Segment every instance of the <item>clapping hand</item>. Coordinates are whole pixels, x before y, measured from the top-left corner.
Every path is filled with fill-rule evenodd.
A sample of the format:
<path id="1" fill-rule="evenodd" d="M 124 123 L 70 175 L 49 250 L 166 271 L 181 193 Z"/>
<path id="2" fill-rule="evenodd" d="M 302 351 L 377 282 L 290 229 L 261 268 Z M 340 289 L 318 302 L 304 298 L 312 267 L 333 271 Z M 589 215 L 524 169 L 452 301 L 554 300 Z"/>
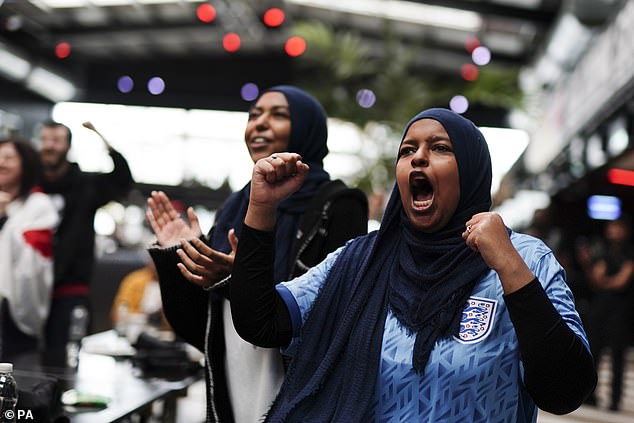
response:
<path id="1" fill-rule="evenodd" d="M 153 191 L 147 201 L 148 207 L 146 216 L 157 238 L 158 244 L 163 247 L 179 244 L 184 239 L 189 240 L 199 238 L 202 233 L 197 216 L 190 206 L 187 210 L 188 219 L 190 223 L 188 224 L 173 207 L 169 199 L 165 193 L 161 191 Z"/>
<path id="2" fill-rule="evenodd" d="M 217 251 L 207 245 L 199 239 L 195 238 L 190 241 L 184 240 L 181 241 L 181 248 L 176 251 L 182 261 L 177 265 L 183 276 L 188 280 L 202 287 L 209 287 L 219 282 L 230 274 L 233 266 L 234 258 L 238 243 L 238 239 L 233 229 L 228 232 L 228 240 L 232 249 L 231 253 L 227 254 Z"/>

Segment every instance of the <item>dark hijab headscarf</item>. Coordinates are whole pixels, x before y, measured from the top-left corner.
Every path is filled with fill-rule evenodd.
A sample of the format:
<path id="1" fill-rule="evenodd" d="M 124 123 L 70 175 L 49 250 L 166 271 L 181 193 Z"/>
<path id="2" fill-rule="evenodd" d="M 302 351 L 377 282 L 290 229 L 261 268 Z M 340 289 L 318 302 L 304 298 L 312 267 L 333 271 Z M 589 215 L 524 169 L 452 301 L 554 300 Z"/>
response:
<path id="1" fill-rule="evenodd" d="M 444 127 L 452 143 L 459 171 L 460 197 L 456 211 L 446 226 L 436 233 L 422 233 L 413 228 L 405 214 L 398 187 L 394 187 L 379 231 L 357 239 L 341 253 L 333 266 L 302 330 L 298 350 L 279 395 L 269 413 L 266 421 L 305 422 L 362 422 L 373 404 L 381 356 L 382 338 L 388 309 L 392 311 L 405 330 L 416 337 L 412 360 L 413 370 L 423 373 L 432 349 L 437 341 L 457 334 L 462 310 L 475 285 L 489 269 L 480 255 L 469 248 L 461 236 L 467 220 L 476 213 L 488 211 L 491 205 L 491 163 L 487 145 L 481 133 L 472 122 L 448 110 L 435 108 L 418 113 L 405 127 L 403 138 L 412 124 L 420 119 L 434 119 Z"/>
<path id="2" fill-rule="evenodd" d="M 270 88 L 262 93 L 279 92 L 284 95 L 289 105 L 291 128 L 287 151 L 300 154 L 305 162 L 311 167 L 303 187 L 279 205 L 277 218 L 274 275 L 277 281 L 287 279 L 292 268 L 291 258 L 291 250 L 301 218 L 307 206 L 322 184 L 331 178 L 323 168 L 323 159 L 328 154 L 327 141 L 327 118 L 324 109 L 316 99 L 304 91 L 292 86 L 281 85 Z M 213 248 L 226 253 L 232 251 L 227 239 L 227 232 L 233 227 L 239 236 L 248 205 L 250 190 L 250 182 L 244 188 L 230 196 L 217 217 L 211 237 L 210 244 Z"/>

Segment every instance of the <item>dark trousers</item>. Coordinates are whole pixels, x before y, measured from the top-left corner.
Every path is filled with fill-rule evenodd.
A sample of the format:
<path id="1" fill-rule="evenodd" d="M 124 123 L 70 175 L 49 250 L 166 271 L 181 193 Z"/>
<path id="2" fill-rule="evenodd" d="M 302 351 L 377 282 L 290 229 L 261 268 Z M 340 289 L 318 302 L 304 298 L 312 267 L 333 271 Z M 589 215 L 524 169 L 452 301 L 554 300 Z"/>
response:
<path id="1" fill-rule="evenodd" d="M 69 340 L 69 332 L 72 312 L 75 307 L 80 305 L 88 308 L 88 299 L 84 296 L 61 296 L 63 297 L 53 298 L 49 315 L 45 331 L 46 350 L 59 350 L 65 348 Z"/>
<path id="2" fill-rule="evenodd" d="M 38 342 L 37 338 L 26 334 L 17 327 L 8 309 L 8 303 L 5 299 L 0 306 L 0 318 L 1 322 L 0 329 L 1 333 L 0 346 L 0 361 L 10 361 L 15 356 L 24 352 L 36 350 L 38 347 Z"/>
<path id="3" fill-rule="evenodd" d="M 630 332 L 629 328 L 630 312 L 629 308 L 630 304 L 628 297 L 614 293 L 599 293 L 593 301 L 588 317 L 588 335 L 592 353 L 595 361 L 595 368 L 597 368 L 601 353 L 608 347 L 610 351 L 612 373 L 610 407 L 614 410 L 618 409 L 620 404 L 625 366 L 625 353 L 629 342 Z"/>

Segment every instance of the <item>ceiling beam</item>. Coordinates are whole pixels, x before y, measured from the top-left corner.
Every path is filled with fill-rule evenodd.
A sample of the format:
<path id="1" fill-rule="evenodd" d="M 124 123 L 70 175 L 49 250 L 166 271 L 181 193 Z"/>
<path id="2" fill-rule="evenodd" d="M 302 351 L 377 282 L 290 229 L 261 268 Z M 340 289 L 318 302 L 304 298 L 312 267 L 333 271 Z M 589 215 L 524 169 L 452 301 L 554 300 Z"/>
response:
<path id="1" fill-rule="evenodd" d="M 409 0 L 417 3 L 447 7 L 476 12 L 488 16 L 507 18 L 511 18 L 524 21 L 529 21 L 541 26 L 550 26 L 554 21 L 559 11 L 561 0 L 542 2 L 547 4 L 547 9 L 543 6 L 537 9 L 530 9 L 496 3 L 484 0 L 477 1 L 467 0 Z"/>

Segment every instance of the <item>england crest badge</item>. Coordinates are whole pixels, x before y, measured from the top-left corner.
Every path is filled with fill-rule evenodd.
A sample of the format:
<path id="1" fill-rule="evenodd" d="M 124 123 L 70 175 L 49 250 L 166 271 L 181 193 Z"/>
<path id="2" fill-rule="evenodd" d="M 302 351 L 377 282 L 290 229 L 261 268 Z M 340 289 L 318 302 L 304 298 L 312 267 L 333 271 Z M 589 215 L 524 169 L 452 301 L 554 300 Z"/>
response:
<path id="1" fill-rule="evenodd" d="M 464 344 L 471 344 L 479 342 L 483 340 L 489 335 L 492 330 L 497 304 L 496 300 L 472 296 L 468 299 L 462 314 L 462 318 L 460 324 L 460 330 L 458 336 L 453 336 L 456 340 Z"/>

